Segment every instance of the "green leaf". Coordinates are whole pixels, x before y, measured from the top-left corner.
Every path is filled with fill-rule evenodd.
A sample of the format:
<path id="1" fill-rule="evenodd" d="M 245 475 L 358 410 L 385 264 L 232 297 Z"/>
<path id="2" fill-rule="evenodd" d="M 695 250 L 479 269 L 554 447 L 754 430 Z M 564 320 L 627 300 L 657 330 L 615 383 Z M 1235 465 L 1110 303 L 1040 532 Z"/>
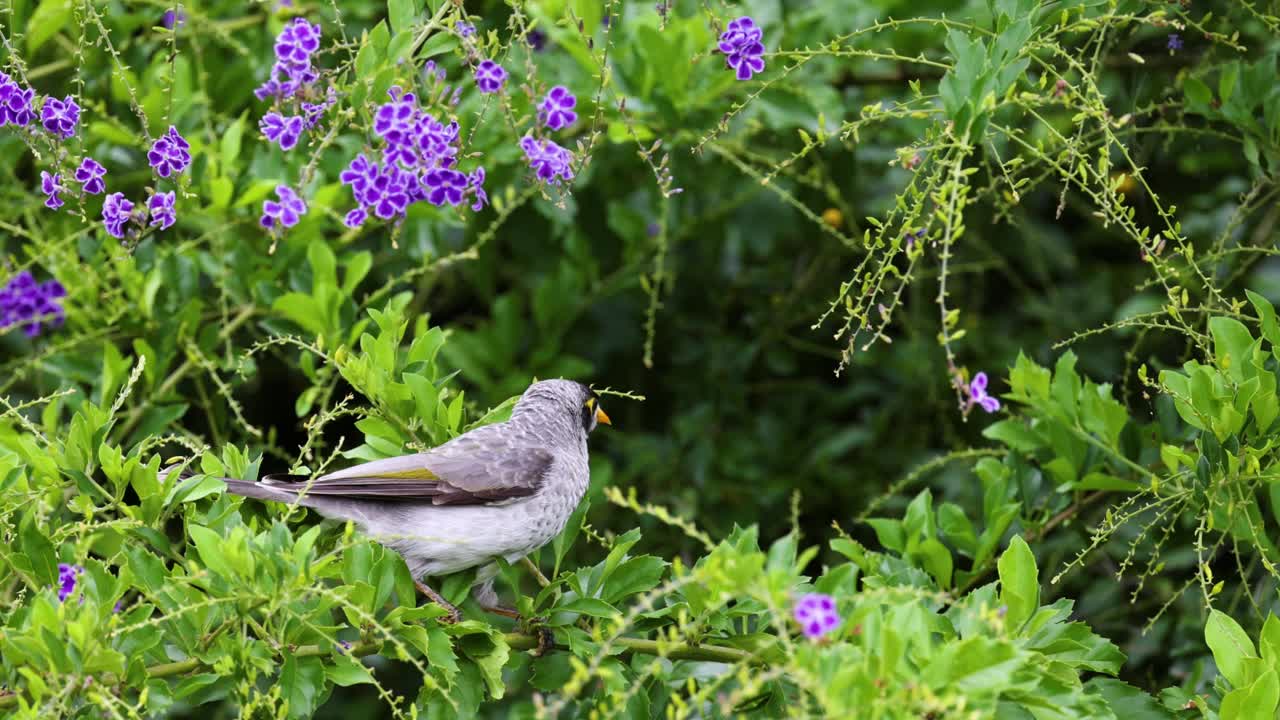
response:
<path id="1" fill-rule="evenodd" d="M 220 140 L 220 157 L 222 165 L 222 172 L 227 173 L 237 166 L 235 164 L 241 150 L 242 139 L 245 125 L 243 116 L 228 125 Z"/>
<path id="2" fill-rule="evenodd" d="M 279 296 L 273 303 L 272 308 L 316 336 L 323 335 L 326 328 L 322 313 L 315 301 L 310 295 L 296 292 L 292 292 Z"/>
<path id="3" fill-rule="evenodd" d="M 188 534 L 194 542 L 202 564 L 210 571 L 225 578 L 234 578 L 235 574 L 223 553 L 221 548 L 222 540 L 221 536 L 212 530 L 201 525 L 191 524 L 187 527 Z"/>
<path id="4" fill-rule="evenodd" d="M 1044 445 L 1043 441 L 1019 419 L 1009 418 L 992 424 L 983 429 L 982 436 L 1000 442 L 1017 451 L 1028 453 L 1036 451 Z"/>
<path id="5" fill-rule="evenodd" d="M 580 597 L 558 606 L 554 609 L 558 612 L 571 612 L 594 617 L 609 618 L 619 615 L 619 611 L 612 605 L 602 600 L 595 598 Z"/>
<path id="6" fill-rule="evenodd" d="M 977 538 L 971 522 L 959 506 L 950 502 L 941 504 L 938 510 L 938 524 L 945 537 L 957 547 L 964 554 L 972 556 L 977 546 Z"/>
<path id="7" fill-rule="evenodd" d="M 392 32 L 397 33 L 403 32 L 409 29 L 420 15 L 422 11 L 421 0 L 388 0 L 388 19 Z"/>
<path id="8" fill-rule="evenodd" d="M 1007 610 L 1005 619 L 1008 626 L 1016 631 L 1029 619 L 1039 605 L 1039 595 L 1038 572 L 1034 555 L 1025 541 L 1020 535 L 1015 535 L 997 563 L 1000 582 L 1000 600 Z"/>
<path id="9" fill-rule="evenodd" d="M 1219 720 L 1274 720 L 1277 704 L 1280 700 L 1280 681 L 1275 670 L 1268 669 L 1247 688 L 1233 690 L 1224 697 L 1219 712 Z"/>
<path id="10" fill-rule="evenodd" d="M 1184 78 L 1183 87 L 1190 108 L 1202 114 L 1208 110 L 1213 100 L 1212 92 L 1204 82 L 1193 76 L 1188 75 Z"/>
<path id="11" fill-rule="evenodd" d="M 906 536 L 901 522 L 893 519 L 871 518 L 866 521 L 873 529 L 881 546 L 889 550 L 900 553 L 904 552 L 906 548 Z"/>
<path id="12" fill-rule="evenodd" d="M 1085 684 L 1087 692 L 1100 694 L 1104 699 L 1116 718 L 1123 720 L 1174 720 L 1175 715 L 1164 707 L 1152 696 L 1122 681 L 1111 678 L 1094 677 Z"/>
<path id="13" fill-rule="evenodd" d="M 991 688 L 1003 686 L 1016 667 L 1022 662 L 1018 657 L 1018 652 L 1010 643 L 982 636 L 976 636 L 947 645 L 925 665 L 920 674 L 921 680 L 934 689 L 955 692 L 989 693 Z"/>
<path id="14" fill-rule="evenodd" d="M 625 597 L 650 590 L 660 582 L 667 563 L 660 558 L 646 555 L 628 559 L 618 565 L 605 583 L 603 596 L 606 602 L 614 604 Z"/>
<path id="15" fill-rule="evenodd" d="M 1269 613 L 1259 636 L 1259 649 L 1262 657 L 1270 667 L 1280 673 L 1280 619 L 1275 614 Z"/>
<path id="16" fill-rule="evenodd" d="M 338 654 L 333 657 L 334 664 L 325 666 L 325 676 L 336 685 L 346 687 L 358 684 L 370 684 L 376 683 L 369 669 L 359 661 L 344 654 Z"/>
<path id="17" fill-rule="evenodd" d="M 1236 383 L 1244 382 L 1246 363 L 1251 356 L 1250 349 L 1254 341 L 1248 329 L 1239 321 L 1229 317 L 1216 316 L 1209 318 L 1209 327 L 1214 339 L 1214 353 L 1218 366 L 1224 369 Z"/>
<path id="18" fill-rule="evenodd" d="M 283 696 L 288 703 L 288 712 L 290 718 L 305 718 L 313 715 L 321 700 L 326 674 L 322 661 L 317 657 L 300 658 L 286 653 L 279 680 Z"/>
<path id="19" fill-rule="evenodd" d="M 1236 621 L 1220 611 L 1212 609 L 1205 630 L 1205 639 L 1211 650 L 1215 661 L 1221 673 L 1231 684 L 1234 688 L 1245 688 L 1250 680 L 1246 666 L 1246 660 L 1258 657 L 1252 642 L 1246 633 Z"/>
<path id="20" fill-rule="evenodd" d="M 42 0 L 25 24 L 26 30 L 27 52 L 34 53 L 50 39 L 62 30 L 71 19 L 73 10 L 73 3 L 63 0 Z"/>
<path id="21" fill-rule="evenodd" d="M 1276 311 L 1270 302 L 1264 296 L 1246 289 L 1246 295 L 1254 307 L 1260 320 L 1262 334 L 1271 345 L 1273 354 L 1280 358 L 1280 326 L 1277 322 Z"/>

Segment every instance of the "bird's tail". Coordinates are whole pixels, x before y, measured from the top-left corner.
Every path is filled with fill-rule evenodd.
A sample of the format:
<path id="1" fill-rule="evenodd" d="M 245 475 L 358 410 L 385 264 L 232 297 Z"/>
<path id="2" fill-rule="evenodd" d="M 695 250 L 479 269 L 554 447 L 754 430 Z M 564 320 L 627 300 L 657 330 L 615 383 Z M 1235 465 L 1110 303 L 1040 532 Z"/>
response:
<path id="1" fill-rule="evenodd" d="M 222 477 L 218 478 L 226 485 L 228 492 L 233 494 L 260 500 L 274 501 L 289 504 L 297 503 L 307 505 L 305 498 L 300 499 L 296 491 L 281 486 L 269 485 L 269 478 L 264 478 L 267 482 L 254 482 Z M 162 480 L 174 469 L 170 468 L 161 471 L 159 475 Z M 193 476 L 192 472 L 182 472 L 178 479 L 181 480 Z"/>
<path id="2" fill-rule="evenodd" d="M 221 478 L 227 487 L 228 491 L 234 494 L 257 499 L 273 501 L 289 504 L 298 503 L 300 498 L 296 493 L 283 488 L 262 483 L 226 478 Z M 301 504 L 307 504 L 304 499 Z"/>

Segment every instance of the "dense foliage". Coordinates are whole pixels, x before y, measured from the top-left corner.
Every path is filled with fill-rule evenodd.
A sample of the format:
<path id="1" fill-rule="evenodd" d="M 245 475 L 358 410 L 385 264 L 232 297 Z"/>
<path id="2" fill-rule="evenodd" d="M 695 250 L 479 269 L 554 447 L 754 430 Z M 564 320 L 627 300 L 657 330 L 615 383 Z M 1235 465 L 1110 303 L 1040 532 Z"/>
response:
<path id="1" fill-rule="evenodd" d="M 1280 216 L 1280 9 L 1273 3 L 949 1 L 569 0 L 199 3 L 3 0 L 0 20 L 0 712 L 20 717 L 455 717 L 1277 718 L 1280 711 L 1280 386 L 1280 283 L 1273 260 Z M 524 563 L 502 567 L 499 590 L 527 620 L 491 617 L 466 599 L 471 573 L 445 578 L 441 592 L 466 611 L 459 624 L 419 596 L 399 556 L 302 508 L 229 496 L 220 478 L 315 472 L 435 446 L 473 427 L 502 419 L 532 379 L 564 376 L 595 384 L 615 425 L 592 436 L 592 489 L 562 535 Z M 552 631 L 554 648 L 537 653 L 539 628 Z"/>

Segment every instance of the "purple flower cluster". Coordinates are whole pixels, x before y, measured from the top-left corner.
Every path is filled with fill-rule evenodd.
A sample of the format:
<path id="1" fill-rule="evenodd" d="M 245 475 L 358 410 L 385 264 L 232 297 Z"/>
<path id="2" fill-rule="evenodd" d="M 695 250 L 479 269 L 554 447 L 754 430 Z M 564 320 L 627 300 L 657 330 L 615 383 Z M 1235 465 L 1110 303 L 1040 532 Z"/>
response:
<path id="1" fill-rule="evenodd" d="M 278 143 L 282 150 L 289 150 L 296 146 L 305 125 L 304 117 L 298 115 L 284 116 L 277 112 L 269 112 L 260 120 L 260 129 L 262 133 L 268 140 Z"/>
<path id="2" fill-rule="evenodd" d="M 463 38 L 471 37 L 475 34 L 476 30 L 475 26 L 471 23 L 464 21 L 460 21 L 455 24 L 455 29 L 459 36 Z"/>
<path id="3" fill-rule="evenodd" d="M 82 185 L 82 190 L 86 193 L 96 195 L 105 191 L 105 184 L 102 179 L 106 173 L 105 168 L 91 157 L 85 157 L 74 173 L 74 179 Z"/>
<path id="4" fill-rule="evenodd" d="M 80 574 L 84 572 L 83 567 L 64 563 L 59 563 L 58 567 L 60 584 L 58 594 L 58 598 L 60 602 L 64 602 L 74 591 L 77 583 L 77 579 Z"/>
<path id="5" fill-rule="evenodd" d="M 149 225 L 153 227 L 159 225 L 161 230 L 169 229 L 176 221 L 176 194 L 173 190 L 166 193 L 156 193 L 148 199 L 148 210 L 151 218 Z"/>
<path id="6" fill-rule="evenodd" d="M 301 107 L 303 112 L 304 124 L 306 129 L 311 129 L 316 126 L 325 112 L 332 106 L 337 103 L 337 94 L 334 88 L 330 87 L 324 100 L 319 103 L 302 102 Z"/>
<path id="7" fill-rule="evenodd" d="M 74 137 L 80 117 L 80 108 L 72 96 L 67 96 L 62 100 L 51 97 L 46 99 L 41 110 L 41 122 L 45 129 L 52 134 L 65 138 Z"/>
<path id="8" fill-rule="evenodd" d="M 45 171 L 41 171 L 41 190 L 46 196 L 45 206 L 51 209 L 55 210 L 61 207 L 65 203 L 60 199 L 59 194 L 66 189 L 61 184 L 61 174 L 51 174 Z"/>
<path id="9" fill-rule="evenodd" d="M 384 221 L 403 216 L 412 203 L 424 200 L 435 206 L 458 206 L 469 195 L 473 197 L 472 209 L 479 210 L 488 202 L 483 187 L 486 172 L 480 167 L 468 175 L 457 169 L 459 126 L 456 120 L 444 123 L 418 107 L 416 96 L 393 86 L 388 92 L 390 99 L 375 110 L 373 131 L 384 143 L 381 163 L 371 160 L 363 154 L 357 155 L 340 175 L 340 181 L 351 188 L 358 207 L 347 213 L 343 223 L 352 228 L 362 225 L 372 213 Z"/>
<path id="10" fill-rule="evenodd" d="M 320 25 L 307 22 L 304 18 L 294 18 L 277 36 L 274 48 L 276 59 L 267 81 L 253 92 L 260 101 L 272 97 L 286 98 L 294 96 L 305 86 L 313 82 L 319 77 L 312 64 L 312 55 L 318 50 L 321 33 Z"/>
<path id="11" fill-rule="evenodd" d="M 285 185 L 278 185 L 275 190 L 279 201 L 266 200 L 263 204 L 263 214 L 260 219 L 260 224 L 265 228 L 272 229 L 278 225 L 286 228 L 294 226 L 307 211 L 307 205 L 294 190 Z"/>
<path id="12" fill-rule="evenodd" d="M 475 68 L 475 78 L 476 84 L 481 93 L 489 94 L 498 92 L 504 85 L 508 75 L 506 70 L 500 65 L 489 59 L 485 59 Z"/>
<path id="13" fill-rule="evenodd" d="M 576 122 L 578 118 L 577 114 L 573 109 L 576 105 L 576 98 L 565 86 L 555 86 L 550 91 L 539 106 L 539 119 L 549 130 L 558 131 Z"/>
<path id="14" fill-rule="evenodd" d="M 55 279 L 38 284 L 29 271 L 24 270 L 12 278 L 0 291 L 0 329 L 22 324 L 27 337 L 35 337 L 41 332 L 43 322 L 55 327 L 62 325 L 66 314 L 59 300 L 66 295 L 64 287 Z"/>
<path id="15" fill-rule="evenodd" d="M 191 164 L 191 157 L 188 143 L 178 132 L 175 127 L 171 125 L 166 133 L 158 138 L 153 144 L 147 156 L 150 165 L 160 177 L 166 178 L 173 174 L 182 173 Z"/>
<path id="16" fill-rule="evenodd" d="M 34 90 L 30 88 L 23 88 L 7 74 L 0 72 L 0 127 L 10 123 L 19 126 L 25 126 L 30 123 L 34 116 L 31 106 L 31 102 L 34 96 Z"/>
<path id="17" fill-rule="evenodd" d="M 104 224 L 109 234 L 120 239 L 125 237 L 125 225 L 131 220 L 134 204 L 125 198 L 122 192 L 117 192 L 106 196 L 102 210 L 102 216 Z"/>
<path id="18" fill-rule="evenodd" d="M 1184 45 L 1183 41 L 1178 33 L 1172 33 L 1168 36 L 1167 43 L 1167 49 L 1172 52 L 1176 52 L 1182 49 Z"/>
<path id="19" fill-rule="evenodd" d="M 737 80 L 749 80 L 755 74 L 763 71 L 765 66 L 763 59 L 764 47 L 762 43 L 762 30 L 757 26 L 752 18 L 744 16 L 729 23 L 728 27 L 719 37 L 718 48 L 726 57 L 727 66 L 735 70 Z"/>
<path id="20" fill-rule="evenodd" d="M 816 640 L 835 629 L 840 623 L 841 619 L 837 611 L 834 599 L 829 595 L 817 593 L 803 595 L 795 605 L 793 611 L 795 619 L 800 625 L 806 637 L 812 640 Z"/>
<path id="21" fill-rule="evenodd" d="M 988 378 L 985 372 L 978 372 L 967 387 L 969 397 L 966 410 L 976 404 L 988 413 L 993 413 L 999 410 L 1001 405 L 998 399 L 987 394 Z"/>
<path id="22" fill-rule="evenodd" d="M 572 180 L 574 176 L 572 166 L 573 154 L 550 139 L 539 140 L 527 134 L 520 140 L 520 145 L 530 166 L 535 172 L 538 178 L 552 185 L 558 185 L 561 180 Z"/>

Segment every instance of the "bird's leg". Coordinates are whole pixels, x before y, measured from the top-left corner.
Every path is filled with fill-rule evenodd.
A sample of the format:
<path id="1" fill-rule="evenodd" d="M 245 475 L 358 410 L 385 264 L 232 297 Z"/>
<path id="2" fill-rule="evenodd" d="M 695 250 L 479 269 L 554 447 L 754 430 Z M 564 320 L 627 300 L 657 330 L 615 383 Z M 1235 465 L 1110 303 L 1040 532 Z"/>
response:
<path id="1" fill-rule="evenodd" d="M 448 614 L 444 620 L 451 624 L 460 622 L 462 618 L 461 611 L 442 596 L 424 583 L 415 579 L 414 582 L 417 590 L 434 602 L 446 610 Z"/>
<path id="2" fill-rule="evenodd" d="M 535 657 L 540 657 L 554 647 L 554 636 L 550 629 L 541 624 L 546 621 L 542 618 L 525 618 L 515 609 L 497 604 L 489 605 L 481 603 L 481 608 L 487 612 L 514 619 L 522 625 L 525 629 L 530 631 L 537 636 L 538 643 L 533 653 Z"/>

